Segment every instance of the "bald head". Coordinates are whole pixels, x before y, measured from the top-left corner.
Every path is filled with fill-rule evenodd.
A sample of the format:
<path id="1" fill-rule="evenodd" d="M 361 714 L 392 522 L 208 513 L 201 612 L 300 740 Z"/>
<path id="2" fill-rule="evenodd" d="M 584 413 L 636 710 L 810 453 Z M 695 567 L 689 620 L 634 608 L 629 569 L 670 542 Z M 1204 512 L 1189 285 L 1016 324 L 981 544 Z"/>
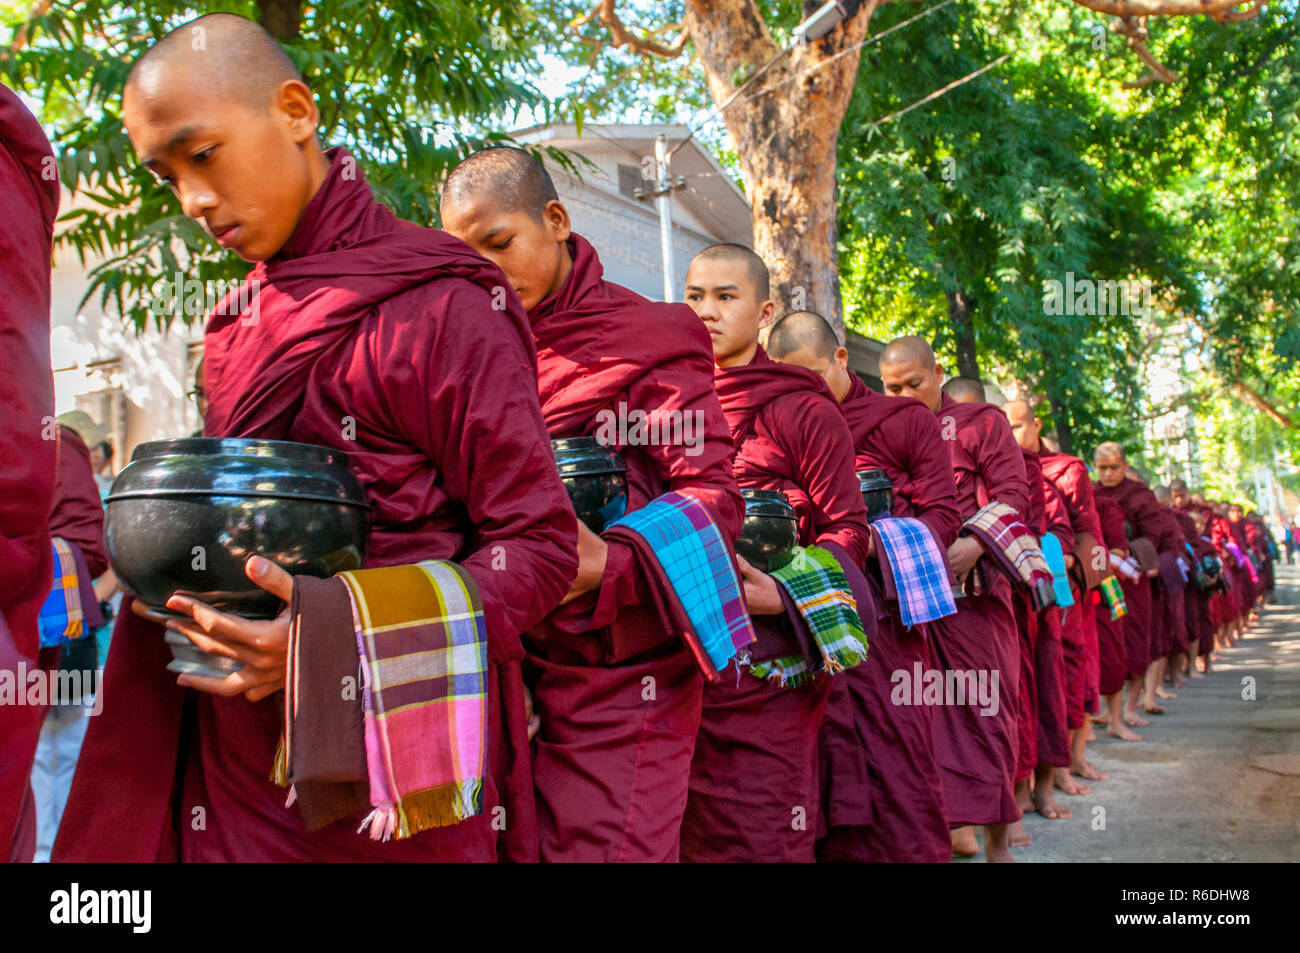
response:
<path id="1" fill-rule="evenodd" d="M 914 335 L 896 337 L 886 347 L 882 353 L 879 361 L 881 366 L 915 362 L 932 367 L 936 362 L 932 348 L 925 339 Z"/>
<path id="2" fill-rule="evenodd" d="M 1161 485 L 1155 485 L 1152 489 L 1154 495 L 1159 502 L 1167 505 L 1171 505 L 1173 501 L 1172 491 L 1169 486 Z"/>
<path id="3" fill-rule="evenodd" d="M 960 403 L 966 403 L 981 402 L 985 400 L 985 390 L 982 382 L 976 379 L 967 377 L 959 377 L 948 380 L 942 388 L 956 401 Z"/>
<path id="4" fill-rule="evenodd" d="M 937 414 L 942 404 L 943 369 L 939 365 L 929 344 L 922 338 L 912 335 L 897 337 L 886 346 L 879 360 L 881 378 L 885 394 L 890 397 L 911 397 L 919 400 Z"/>
<path id="5" fill-rule="evenodd" d="M 1040 436 L 1042 425 L 1033 408 L 1027 401 L 1018 399 L 1005 403 L 1002 408 L 1011 425 L 1013 433 L 1019 446 L 1030 453 L 1039 453 L 1042 448 Z"/>
<path id="6" fill-rule="evenodd" d="M 1107 441 L 1098 445 L 1094 452 L 1094 467 L 1097 473 L 1098 481 L 1105 487 L 1114 488 L 1120 486 L 1124 481 L 1129 468 L 1123 448 L 1119 443 Z"/>
<path id="7" fill-rule="evenodd" d="M 727 262 L 741 266 L 750 284 L 755 298 L 759 302 L 771 299 L 770 276 L 766 263 L 751 248 L 735 243 L 717 243 L 706 248 L 697 254 L 693 262 Z"/>
<path id="8" fill-rule="evenodd" d="M 1186 483 L 1181 479 L 1175 479 L 1170 482 L 1171 503 L 1178 508 L 1187 508 L 1191 501 L 1191 497 Z"/>
<path id="9" fill-rule="evenodd" d="M 785 315 L 773 325 L 769 334 L 766 350 L 774 359 L 784 360 L 790 353 L 805 349 L 822 360 L 830 360 L 841 346 L 834 332 L 824 317 L 813 311 L 794 311 Z"/>
<path id="10" fill-rule="evenodd" d="M 302 76 L 286 52 L 267 31 L 254 21 L 234 14 L 218 13 L 201 16 L 182 25 L 167 34 L 137 59 L 126 79 L 126 91 L 153 94 L 177 83 L 189 82 L 258 110 L 268 110 L 279 87 L 286 81 L 302 81 Z"/>
<path id="11" fill-rule="evenodd" d="M 523 212 L 535 221 L 542 221 L 549 203 L 559 198 L 552 179 L 542 162 L 533 155 L 519 148 L 502 146 L 483 149 L 468 156 L 449 173 L 442 190 L 442 204 L 444 208 L 463 207 L 477 203 L 482 198 L 490 198 L 499 211 L 506 213 Z"/>

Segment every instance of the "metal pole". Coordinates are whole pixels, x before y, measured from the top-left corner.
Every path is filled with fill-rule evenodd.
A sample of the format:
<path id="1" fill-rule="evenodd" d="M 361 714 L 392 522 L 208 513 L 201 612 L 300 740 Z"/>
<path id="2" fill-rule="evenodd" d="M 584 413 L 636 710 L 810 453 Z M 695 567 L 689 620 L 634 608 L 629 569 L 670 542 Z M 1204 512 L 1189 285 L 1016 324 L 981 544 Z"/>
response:
<path id="1" fill-rule="evenodd" d="M 675 283 L 673 261 L 671 202 L 672 183 L 669 168 L 669 157 L 665 135 L 659 134 L 656 140 L 655 148 L 656 166 L 658 174 L 656 203 L 659 215 L 661 254 L 663 263 L 664 300 L 670 303 L 674 301 L 674 293 Z"/>

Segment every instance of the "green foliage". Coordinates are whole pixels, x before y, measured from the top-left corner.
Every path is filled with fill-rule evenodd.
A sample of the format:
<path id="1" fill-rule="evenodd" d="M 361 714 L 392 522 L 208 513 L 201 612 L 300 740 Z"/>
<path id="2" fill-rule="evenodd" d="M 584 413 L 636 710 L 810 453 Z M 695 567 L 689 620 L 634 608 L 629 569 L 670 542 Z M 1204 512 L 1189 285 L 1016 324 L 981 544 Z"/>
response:
<path id="1" fill-rule="evenodd" d="M 547 105 L 528 78 L 536 72 L 532 48 L 520 42 L 531 28 L 526 10 L 505 0 L 407 0 L 403 2 L 324 1 L 304 5 L 299 34 L 283 44 L 317 94 L 323 143 L 346 145 L 355 154 L 379 197 L 401 217 L 432 225 L 437 218 L 430 198 L 449 165 L 479 143 L 501 137 L 500 129 L 519 120 L 522 111 Z M 200 13 L 233 12 L 257 18 L 260 4 L 248 0 L 197 5 L 169 0 L 146 0 L 127 7 L 105 0 L 56 0 L 47 13 L 27 23 L 29 43 L 15 53 L 0 52 L 0 79 L 44 101 L 41 119 L 51 128 L 64 183 L 94 203 L 64 216 L 61 241 L 86 259 L 105 257 L 93 271 L 91 292 L 143 327 L 149 316 L 142 300 L 159 276 L 180 270 L 203 281 L 239 277 L 248 266 L 219 247 L 198 224 L 182 215 L 175 197 L 137 164 L 119 119 L 121 90 L 131 63 L 152 41 Z"/>

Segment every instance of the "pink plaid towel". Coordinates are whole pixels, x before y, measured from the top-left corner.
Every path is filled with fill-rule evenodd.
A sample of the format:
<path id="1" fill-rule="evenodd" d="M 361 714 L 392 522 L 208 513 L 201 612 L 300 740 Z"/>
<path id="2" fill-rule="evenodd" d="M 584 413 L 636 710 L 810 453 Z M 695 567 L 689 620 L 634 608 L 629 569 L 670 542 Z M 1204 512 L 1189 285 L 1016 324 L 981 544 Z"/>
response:
<path id="1" fill-rule="evenodd" d="M 1055 604 L 1052 572 L 1041 551 L 1037 537 L 1020 519 L 1017 511 L 1008 505 L 993 501 L 983 507 L 963 525 L 961 533 L 977 536 L 991 562 L 1014 584 L 1028 590 L 1037 610 Z"/>

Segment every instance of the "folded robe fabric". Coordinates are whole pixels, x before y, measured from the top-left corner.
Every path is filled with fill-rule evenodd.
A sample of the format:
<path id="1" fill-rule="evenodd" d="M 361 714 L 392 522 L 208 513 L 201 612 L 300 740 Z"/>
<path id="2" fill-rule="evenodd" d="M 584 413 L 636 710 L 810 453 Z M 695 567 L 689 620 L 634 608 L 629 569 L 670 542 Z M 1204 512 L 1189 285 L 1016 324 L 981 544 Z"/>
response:
<path id="1" fill-rule="evenodd" d="M 1064 560 L 1064 553 L 1059 539 L 1049 531 L 1040 538 L 1040 548 L 1053 576 L 1052 583 L 1057 605 L 1063 608 L 1074 605 L 1074 601 Z"/>
<path id="2" fill-rule="evenodd" d="M 1085 590 L 1091 590 L 1099 587 L 1102 581 L 1109 573 L 1108 559 L 1097 559 L 1099 552 L 1104 558 L 1107 553 L 1104 543 L 1090 532 L 1083 530 L 1077 530 L 1073 551 L 1076 561 L 1076 566 Z"/>
<path id="3" fill-rule="evenodd" d="M 53 559 L 53 574 L 52 587 L 40 610 L 40 644 L 42 648 L 59 646 L 68 640 L 84 635 L 81 589 L 76 561 L 71 544 L 59 537 L 52 537 L 51 544 Z"/>
<path id="4" fill-rule="evenodd" d="M 407 838 L 425 829 L 453 825 L 482 812 L 486 764 L 487 636 L 480 596 L 472 576 L 450 561 L 432 560 L 415 564 L 343 573 L 338 576 L 347 585 L 362 672 L 363 730 L 371 811 L 360 827 L 374 839 Z M 294 763 L 292 719 L 288 720 L 284 754 L 286 763 Z M 295 707 L 293 680 L 288 681 L 287 711 Z"/>
<path id="5" fill-rule="evenodd" d="M 1160 566 L 1159 555 L 1153 542 L 1145 537 L 1138 537 L 1130 540 L 1130 548 L 1131 554 L 1137 561 L 1143 573 L 1159 570 Z"/>
<path id="6" fill-rule="evenodd" d="M 792 561 L 770 573 L 789 595 L 809 628 L 820 654 L 820 667 L 802 656 L 791 656 L 748 665 L 750 673 L 757 677 L 773 680 L 783 687 L 797 687 L 809 681 L 821 672 L 836 674 L 864 662 L 868 651 L 866 635 L 848 579 L 835 556 L 819 546 L 796 547 Z"/>
<path id="7" fill-rule="evenodd" d="M 704 504 L 691 494 L 674 491 L 663 495 L 614 523 L 606 532 L 616 537 L 631 534 L 643 541 L 660 572 L 650 574 L 653 581 L 666 581 L 664 597 L 680 606 L 688 624 L 675 626 L 691 650 L 706 680 L 713 681 L 743 647 L 755 641 L 756 635 L 745 604 L 735 567 L 727 547 Z"/>
<path id="8" fill-rule="evenodd" d="M 916 519 L 887 517 L 873 521 L 870 526 L 886 584 L 886 597 L 897 599 L 901 620 L 906 628 L 957 613 L 956 606 L 952 593 L 946 561 L 932 533 L 924 523 Z"/>
<path id="9" fill-rule="evenodd" d="M 1158 556 L 1160 578 L 1166 590 L 1172 593 L 1180 593 L 1187 583 L 1186 575 L 1180 567 L 1178 554 L 1171 552 L 1161 552 Z"/>
<path id="10" fill-rule="evenodd" d="M 1013 585 L 1027 590 L 1032 597 L 1036 611 L 1055 603 L 1052 587 L 1052 573 L 1040 550 L 1037 537 L 1020 519 L 1016 510 L 1008 505 L 993 500 L 984 506 L 964 523 L 961 533 L 976 535 L 995 567 L 1005 575 Z"/>

